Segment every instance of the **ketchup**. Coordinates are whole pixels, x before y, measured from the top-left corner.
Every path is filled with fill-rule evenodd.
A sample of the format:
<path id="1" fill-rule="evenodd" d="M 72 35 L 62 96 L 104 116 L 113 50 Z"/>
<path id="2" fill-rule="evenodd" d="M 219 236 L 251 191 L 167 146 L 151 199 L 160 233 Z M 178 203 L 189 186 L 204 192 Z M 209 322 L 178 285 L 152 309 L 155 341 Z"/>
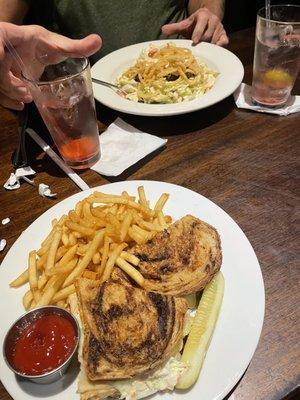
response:
<path id="1" fill-rule="evenodd" d="M 43 315 L 21 331 L 20 335 L 15 340 L 11 355 L 12 363 L 17 371 L 27 375 L 39 375 L 50 371 L 60 366 L 68 357 L 72 352 L 76 344 L 76 335 L 74 327 L 70 321 L 60 315 L 52 314 L 50 315 Z"/>

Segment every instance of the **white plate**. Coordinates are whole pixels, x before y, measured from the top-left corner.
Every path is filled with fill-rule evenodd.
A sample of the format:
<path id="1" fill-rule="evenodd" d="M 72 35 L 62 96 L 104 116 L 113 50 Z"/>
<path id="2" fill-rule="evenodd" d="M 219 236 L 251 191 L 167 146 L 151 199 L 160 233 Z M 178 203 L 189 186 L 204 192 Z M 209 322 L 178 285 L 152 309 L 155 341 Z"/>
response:
<path id="1" fill-rule="evenodd" d="M 189 48 L 197 58 L 205 62 L 211 68 L 219 72 L 215 85 L 207 93 L 200 97 L 191 101 L 173 104 L 149 104 L 137 103 L 121 97 L 113 90 L 102 85 L 97 84 L 93 84 L 94 97 L 100 102 L 109 107 L 118 111 L 131 114 L 149 116 L 167 116 L 186 113 L 198 110 L 212 105 L 222 100 L 232 94 L 242 81 L 244 74 L 244 69 L 240 60 L 231 52 L 221 47 L 211 44 L 203 42 L 193 47 L 191 40 L 181 40 L 160 40 L 136 44 L 120 49 L 109 54 L 94 64 L 91 70 L 92 77 L 109 82 L 115 83 L 117 77 L 123 73 L 127 68 L 133 65 L 143 50 L 148 48 L 151 43 L 161 46 L 167 43 L 173 43 L 180 47 Z"/>
<path id="2" fill-rule="evenodd" d="M 153 205 L 163 191 L 171 194 L 164 210 L 176 220 L 189 213 L 200 218 L 216 227 L 221 237 L 223 256 L 222 270 L 225 280 L 225 290 L 223 302 L 216 328 L 199 378 L 195 386 L 189 392 L 157 395 L 160 399 L 221 400 L 239 380 L 251 359 L 258 342 L 263 322 L 264 312 L 264 287 L 260 267 L 254 251 L 244 233 L 228 214 L 208 199 L 190 190 L 173 184 L 151 181 L 125 181 L 102 186 L 97 189 L 107 193 L 120 194 L 124 189 L 131 194 L 137 194 L 137 187 L 143 184 L 147 195 Z M 0 291 L 1 295 L 0 308 L 1 321 L 0 328 L 1 344 L 8 327 L 24 312 L 21 300 L 26 288 L 11 289 L 8 285 L 26 266 L 28 252 L 33 249 L 37 249 L 49 230 L 51 221 L 74 207 L 75 203 L 91 193 L 94 189 L 74 195 L 53 206 L 28 227 L 11 248 L 2 264 L 0 272 Z M 69 371 L 64 379 L 50 385 L 39 385 L 32 383 L 18 381 L 6 365 L 1 354 L 0 359 L 0 377 L 5 387 L 15 400 L 24 400 L 37 398 L 67 400 L 80 398 L 76 393 L 76 371 Z"/>

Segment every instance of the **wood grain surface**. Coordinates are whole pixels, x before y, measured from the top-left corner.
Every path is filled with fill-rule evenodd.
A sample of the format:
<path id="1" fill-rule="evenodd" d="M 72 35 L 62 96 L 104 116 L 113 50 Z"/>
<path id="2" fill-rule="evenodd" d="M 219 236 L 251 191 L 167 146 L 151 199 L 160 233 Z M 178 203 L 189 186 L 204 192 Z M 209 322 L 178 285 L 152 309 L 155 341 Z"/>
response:
<path id="1" fill-rule="evenodd" d="M 300 360 L 299 347 L 299 292 L 299 263 L 297 257 L 299 231 L 297 223 L 299 198 L 299 150 L 300 113 L 285 117 L 256 113 L 236 108 L 232 96 L 218 104 L 202 111 L 175 117 L 153 118 L 124 115 L 100 106 L 98 110 L 101 128 L 113 121 L 117 115 L 138 128 L 168 139 L 167 147 L 157 152 L 114 179 L 103 177 L 91 170 L 80 172 L 80 176 L 92 187 L 113 181 L 138 179 L 159 180 L 181 185 L 200 193 L 219 205 L 236 220 L 251 242 L 261 265 L 266 291 L 266 305 L 264 326 L 258 347 L 250 364 L 243 377 L 232 393 L 234 400 L 263 400 L 296 399 L 299 394 Z M 5 191 L 2 186 L 12 170 L 10 158 L 16 143 L 17 131 L 16 117 L 10 112 L 0 107 L 0 183 L 0 219 L 11 217 L 10 225 L 0 226 L 0 237 L 7 239 L 7 247 L 1 254 L 1 260 L 19 235 L 42 213 L 56 203 L 79 191 L 74 183 L 65 176 L 52 161 L 39 150 L 29 139 L 27 145 L 31 160 L 30 164 L 38 173 L 34 182 L 49 184 L 53 192 L 58 192 L 58 197 L 54 200 L 44 199 L 39 196 L 35 187 L 23 183 L 18 191 Z M 231 34 L 229 49 L 240 58 L 245 68 L 245 82 L 251 83 L 254 40 L 254 31 L 250 29 Z M 7 400 L 11 398 L 0 383 L 0 400 Z M 295 90 L 299 89 L 298 81 Z"/>

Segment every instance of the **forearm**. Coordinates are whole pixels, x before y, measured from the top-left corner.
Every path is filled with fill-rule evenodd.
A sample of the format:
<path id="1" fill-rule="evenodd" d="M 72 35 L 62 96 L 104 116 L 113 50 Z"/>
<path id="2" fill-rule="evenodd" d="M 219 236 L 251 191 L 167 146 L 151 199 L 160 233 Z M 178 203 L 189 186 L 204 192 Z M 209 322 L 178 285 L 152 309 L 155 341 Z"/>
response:
<path id="1" fill-rule="evenodd" d="M 226 0 L 189 0 L 188 3 L 188 11 L 189 15 L 193 14 L 196 11 L 200 8 L 206 7 L 204 8 L 206 8 L 219 17 L 221 21 L 224 15 L 225 1 Z"/>
<path id="2" fill-rule="evenodd" d="M 26 1 L 22 0 L 0 0 L 0 21 L 9 22 L 17 24 L 22 24 L 24 18 L 28 10 L 28 5 Z"/>

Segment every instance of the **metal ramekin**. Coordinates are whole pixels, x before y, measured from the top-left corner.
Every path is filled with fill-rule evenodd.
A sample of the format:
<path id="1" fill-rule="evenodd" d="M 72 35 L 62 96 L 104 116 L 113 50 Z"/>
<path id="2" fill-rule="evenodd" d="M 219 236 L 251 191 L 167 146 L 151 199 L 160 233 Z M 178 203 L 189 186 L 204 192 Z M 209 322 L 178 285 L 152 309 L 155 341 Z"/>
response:
<path id="1" fill-rule="evenodd" d="M 18 376 L 40 384 L 46 384 L 51 383 L 61 378 L 66 371 L 71 361 L 77 350 L 80 338 L 80 329 L 76 318 L 66 310 L 62 308 L 54 306 L 47 306 L 35 309 L 28 312 L 23 315 L 12 324 L 5 337 L 3 344 L 3 356 L 8 367 Z M 42 315 L 51 315 L 53 314 L 62 316 L 71 322 L 75 330 L 76 342 L 73 351 L 63 363 L 58 367 L 41 375 L 30 375 L 24 374 L 16 370 L 10 363 L 7 354 L 9 342 L 19 336 L 21 331 L 32 322 Z"/>

